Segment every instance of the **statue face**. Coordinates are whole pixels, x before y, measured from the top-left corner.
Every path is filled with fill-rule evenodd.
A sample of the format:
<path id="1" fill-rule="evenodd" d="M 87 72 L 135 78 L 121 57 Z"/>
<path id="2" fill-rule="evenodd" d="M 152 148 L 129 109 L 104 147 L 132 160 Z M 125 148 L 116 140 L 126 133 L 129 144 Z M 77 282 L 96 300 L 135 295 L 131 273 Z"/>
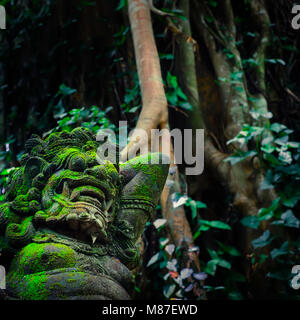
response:
<path id="1" fill-rule="evenodd" d="M 43 212 L 39 212 L 34 216 L 36 221 L 42 221 L 50 228 L 55 225 L 55 229 L 65 234 L 79 238 L 84 241 L 101 242 L 105 242 L 107 238 L 107 231 L 108 224 L 114 220 L 117 196 L 119 189 L 120 181 L 120 177 L 116 168 L 113 164 L 107 161 L 103 164 L 99 164 L 96 159 L 96 150 L 88 151 L 77 148 L 72 147 L 62 149 L 56 156 L 57 161 L 62 164 L 50 177 L 42 191 L 42 196 L 41 203 Z"/>
<path id="2" fill-rule="evenodd" d="M 63 294 L 63 298 L 93 294 L 100 297 L 129 298 L 122 286 L 130 283 L 131 276 L 128 268 L 134 268 L 139 260 L 139 249 L 135 243 L 142 233 L 147 220 L 154 211 L 168 173 L 168 166 L 162 165 L 148 166 L 148 158 L 160 158 L 158 154 L 137 157 L 121 165 L 97 157 L 97 150 L 103 147 L 87 129 L 78 128 L 70 132 L 54 133 L 44 140 L 34 135 L 25 145 L 26 154 L 21 158 L 21 166 L 12 171 L 10 183 L 5 195 L 5 203 L 0 203 L 0 237 L 5 239 L 6 247 L 0 244 L 1 256 L 11 262 L 7 283 L 11 296 L 29 299 L 38 299 L 47 293 L 44 298 L 55 299 Z"/>
<path id="3" fill-rule="evenodd" d="M 143 231 L 144 225 L 154 211 L 168 172 L 168 165 L 159 165 L 149 166 L 150 160 L 155 158 L 155 164 L 162 155 L 157 153 L 137 157 L 121 165 L 105 160 L 100 155 L 104 155 L 105 146 L 96 140 L 94 134 L 84 128 L 77 128 L 70 132 L 53 133 L 45 139 L 35 136 L 28 140 L 25 146 L 26 152 L 20 161 L 21 166 L 13 171 L 10 177 L 11 181 L 5 195 L 5 203 L 0 204 L 0 238 L 2 233 L 8 241 L 10 248 L 20 249 L 32 241 L 37 233 L 49 233 L 64 234 L 76 242 L 76 238 L 88 244 L 96 243 L 95 247 L 108 248 L 113 251 L 111 243 L 115 243 L 114 250 L 120 250 L 115 256 L 121 256 L 126 263 L 135 263 L 135 249 L 130 249 Z M 117 146 L 116 147 L 116 159 L 118 159 Z"/>

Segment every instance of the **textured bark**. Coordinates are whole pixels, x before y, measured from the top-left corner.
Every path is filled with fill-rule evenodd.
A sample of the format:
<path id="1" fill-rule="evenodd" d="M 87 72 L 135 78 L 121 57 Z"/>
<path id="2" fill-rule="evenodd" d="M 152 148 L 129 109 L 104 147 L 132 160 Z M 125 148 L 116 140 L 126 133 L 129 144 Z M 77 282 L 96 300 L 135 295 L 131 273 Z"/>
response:
<path id="1" fill-rule="evenodd" d="M 129 0 L 128 4 L 129 10 L 129 15 L 133 38 L 138 72 L 141 87 L 143 107 L 135 129 L 143 129 L 147 131 L 149 139 L 151 137 L 150 130 L 158 128 L 169 130 L 168 117 L 167 102 L 163 86 L 160 63 L 154 38 L 151 20 L 149 2 L 140 0 Z M 189 253 L 187 249 L 194 246 L 192 234 L 190 227 L 186 218 L 183 206 L 174 209 L 172 204 L 171 195 L 175 192 L 181 193 L 179 182 L 179 174 L 175 164 L 173 150 L 171 146 L 170 158 L 172 174 L 169 174 L 168 180 L 172 187 L 165 186 L 161 197 L 161 201 L 163 216 L 167 219 L 172 239 L 176 246 L 181 246 L 185 248 L 183 262 L 190 265 L 193 262 L 196 268 L 200 271 L 200 265 L 197 256 L 193 253 Z M 136 130 L 133 134 L 128 145 L 122 152 L 123 159 L 132 147 L 146 143 L 150 144 L 151 140 L 143 141 Z M 168 140 L 171 145 L 170 138 L 167 130 L 162 139 Z"/>
<path id="2" fill-rule="evenodd" d="M 136 126 L 136 129 L 141 129 L 146 130 L 149 138 L 151 136 L 150 129 L 163 128 L 167 128 L 168 116 L 167 102 L 163 86 L 159 59 L 154 37 L 149 6 L 148 1 L 136 0 L 130 0 L 128 3 L 129 16 L 134 46 L 136 61 L 142 96 L 142 101 L 143 107 Z M 149 143 L 149 141 L 144 141 L 145 137 L 141 137 L 137 131 L 133 133 L 133 134 L 127 147 L 122 152 L 123 158 L 132 146 L 137 143 L 142 146 L 145 143 Z"/>
<path id="3" fill-rule="evenodd" d="M 250 95 L 241 60 L 241 56 L 236 45 L 236 28 L 234 22 L 234 18 L 231 1 L 223 1 L 222 5 L 226 27 L 224 32 L 215 22 L 213 30 L 206 24 L 204 14 L 208 8 L 201 5 L 198 1 L 194 1 L 193 4 L 197 10 L 193 10 L 193 16 L 197 30 L 205 44 L 207 49 L 217 78 L 230 79 L 231 73 L 241 72 L 243 76 L 238 83 L 226 82 L 222 83 L 218 88 L 221 94 L 223 101 L 222 106 L 225 119 L 225 138 L 229 140 L 235 136 L 241 128 L 244 123 L 254 123 L 247 115 L 250 109 L 254 107 L 263 108 L 267 112 L 267 103 L 264 94 Z M 261 191 L 260 184 L 264 177 L 263 172 L 255 159 L 247 159 L 233 166 L 229 163 L 223 161 L 230 155 L 228 151 L 221 148 L 222 143 L 216 139 L 213 141 L 207 131 L 205 142 L 205 159 L 206 165 L 212 168 L 217 178 L 221 183 L 233 196 L 233 207 L 244 216 L 256 215 L 260 207 L 268 207 L 276 197 L 275 193 L 269 190 Z M 267 13 L 261 1 L 253 1 L 251 4 L 251 19 L 261 27 L 261 37 L 258 46 L 253 56 L 262 67 L 255 69 L 255 75 L 261 90 L 265 89 L 265 71 L 264 63 L 266 47 L 266 42 L 269 36 L 268 23 L 269 21 Z M 252 252 L 251 241 L 259 235 L 260 231 L 249 229 L 241 231 L 241 248 L 245 256 Z M 230 50 L 234 57 L 229 59 L 222 50 L 216 50 L 219 45 Z M 246 266 L 246 272 L 249 280 L 252 276 L 252 272 L 245 260 Z M 248 97 L 256 98 L 256 106 L 248 102 Z M 268 226 L 262 223 L 262 228 L 264 229 Z M 235 90 L 238 86 L 239 90 Z"/>

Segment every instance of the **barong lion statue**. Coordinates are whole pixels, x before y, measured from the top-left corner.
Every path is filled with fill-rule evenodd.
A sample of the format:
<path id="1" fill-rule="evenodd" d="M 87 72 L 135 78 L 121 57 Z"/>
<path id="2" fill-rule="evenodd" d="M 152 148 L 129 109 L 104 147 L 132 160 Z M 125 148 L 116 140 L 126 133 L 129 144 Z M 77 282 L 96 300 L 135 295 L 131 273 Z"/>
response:
<path id="1" fill-rule="evenodd" d="M 12 171 L 10 182 L 5 194 L 5 202 L 0 205 L 0 265 L 4 265 L 7 271 L 6 284 L 7 288 L 6 293 L 9 298 L 30 300 L 91 299 L 130 299 L 129 293 L 132 283 L 131 270 L 137 266 L 140 258 L 137 242 L 142 233 L 146 223 L 154 212 L 168 173 L 168 166 L 161 153 L 151 153 L 145 156 L 139 156 L 124 163 L 114 163 L 108 160 L 100 161 L 97 151 L 101 146 L 92 132 L 82 127 L 69 132 L 54 133 L 44 140 L 38 136 L 32 136 L 25 145 L 26 154 L 22 158 L 20 167 Z"/>

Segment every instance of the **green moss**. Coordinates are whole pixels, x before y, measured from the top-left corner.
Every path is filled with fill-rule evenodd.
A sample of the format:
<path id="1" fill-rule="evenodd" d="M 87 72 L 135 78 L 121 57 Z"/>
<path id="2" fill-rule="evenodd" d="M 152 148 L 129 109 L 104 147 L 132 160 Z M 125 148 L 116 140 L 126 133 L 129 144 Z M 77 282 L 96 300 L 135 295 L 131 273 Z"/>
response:
<path id="1" fill-rule="evenodd" d="M 136 196 L 138 198 L 146 198 L 148 199 L 153 198 L 153 195 L 159 195 L 162 188 L 165 182 L 166 177 L 168 173 L 169 164 L 160 164 L 162 161 L 162 153 L 149 153 L 151 154 L 143 155 L 139 156 L 130 160 L 125 163 L 121 164 L 121 168 L 127 169 L 125 170 L 133 169 L 137 174 L 141 172 L 143 175 L 142 179 L 138 180 L 136 184 L 133 188 L 133 192 L 129 195 L 132 197 Z"/>
<path id="2" fill-rule="evenodd" d="M 0 206 L 0 231 L 4 231 L 6 226 L 10 223 L 20 223 L 21 221 L 21 217 L 20 217 L 13 212 L 10 208 L 10 207 L 9 203 L 6 203 Z"/>
<path id="3" fill-rule="evenodd" d="M 32 243 L 27 246 L 19 253 L 18 258 L 18 263 L 19 267 L 18 272 L 21 274 L 28 274 L 51 270 L 59 268 L 63 268 L 74 267 L 76 262 L 75 257 L 75 253 L 72 249 L 65 245 L 61 244 L 46 243 L 40 244 Z"/>
<path id="4" fill-rule="evenodd" d="M 76 282 L 76 279 L 68 279 L 67 282 L 69 283 Z"/>
<path id="5" fill-rule="evenodd" d="M 32 217 L 28 217 L 23 220 L 20 224 L 12 223 L 11 223 L 7 226 L 5 236 L 10 239 L 9 240 L 13 242 L 26 244 L 26 242 L 30 241 L 34 234 L 34 229 L 32 223 Z"/>
<path id="6" fill-rule="evenodd" d="M 41 273 L 29 276 L 25 276 L 23 279 L 23 284 L 21 287 L 20 293 L 20 297 L 21 299 L 32 300 L 45 300 L 49 297 L 49 292 L 47 286 L 46 287 L 47 281 L 49 276 L 44 274 L 42 271 Z"/>

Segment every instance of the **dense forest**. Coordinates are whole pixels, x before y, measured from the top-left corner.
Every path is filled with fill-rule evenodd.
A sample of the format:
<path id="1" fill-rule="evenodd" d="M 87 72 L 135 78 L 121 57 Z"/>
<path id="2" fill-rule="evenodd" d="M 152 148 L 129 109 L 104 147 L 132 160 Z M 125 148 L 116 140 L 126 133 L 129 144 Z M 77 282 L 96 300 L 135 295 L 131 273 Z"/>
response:
<path id="1" fill-rule="evenodd" d="M 85 127 L 96 133 L 101 129 L 119 130 L 119 121 L 127 121 L 130 129 L 194 129 L 204 129 L 204 171 L 198 175 L 185 175 L 190 163 L 172 164 L 164 191 L 157 207 L 155 219 L 147 223 L 141 242 L 142 260 L 139 267 L 133 270 L 135 286 L 131 293 L 134 299 L 234 299 L 298 299 L 300 295 L 296 288 L 294 266 L 300 265 L 300 142 L 300 93 L 299 80 L 300 60 L 299 52 L 300 30 L 295 30 L 292 25 L 294 0 L 68 0 L 1 0 L 0 4 L 6 8 L 6 30 L 0 30 L 0 181 L 3 201 L 9 175 L 13 174 L 24 152 L 25 141 L 34 133 L 44 137 L 54 132 L 70 131 L 77 127 Z M 190 149 L 185 145 L 182 152 L 196 152 L 196 140 L 192 138 Z M 123 154 L 138 135 L 135 130 Z"/>

